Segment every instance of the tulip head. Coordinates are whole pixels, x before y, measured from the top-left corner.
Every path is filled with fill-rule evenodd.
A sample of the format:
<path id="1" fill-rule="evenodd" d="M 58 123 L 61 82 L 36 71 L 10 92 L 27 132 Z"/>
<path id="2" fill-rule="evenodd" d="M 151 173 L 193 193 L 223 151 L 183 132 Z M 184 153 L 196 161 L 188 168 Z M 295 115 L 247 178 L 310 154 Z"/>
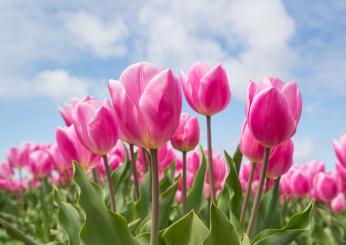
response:
<path id="1" fill-rule="evenodd" d="M 306 195 L 310 192 L 310 183 L 307 175 L 303 172 L 299 170 L 296 170 L 291 174 L 290 179 L 290 183 L 292 192 L 298 196 L 302 197 Z"/>
<path id="2" fill-rule="evenodd" d="M 38 178 L 47 176 L 48 177 L 53 169 L 54 165 L 53 161 L 48 152 L 44 150 L 40 149 L 39 149 L 30 153 L 29 158 L 29 169 L 32 175 Z"/>
<path id="3" fill-rule="evenodd" d="M 203 115 L 211 116 L 225 109 L 229 103 L 231 98 L 231 92 L 230 90 L 226 72 L 222 66 L 218 64 L 215 68 L 210 68 L 207 64 L 198 62 L 193 65 L 188 72 L 187 75 L 182 72 L 180 78 L 186 99 L 190 106 L 197 112 Z"/>
<path id="4" fill-rule="evenodd" d="M 325 201 L 323 202 L 328 202 L 335 198 L 339 191 L 338 183 L 337 182 L 336 178 L 331 174 L 333 173 L 319 173 L 315 176 L 314 181 L 314 197 L 318 200 Z"/>
<path id="5" fill-rule="evenodd" d="M 285 84 L 280 80 L 276 78 L 263 79 L 258 85 L 251 81 L 248 89 L 248 93 L 246 105 L 246 111 L 249 127 L 255 138 L 267 147 L 271 147 L 279 145 L 294 135 L 300 118 L 302 107 L 302 101 L 299 89 L 296 83 L 292 82 Z"/>
<path id="6" fill-rule="evenodd" d="M 66 125 L 67 126 L 68 126 L 72 125 L 74 120 L 73 119 L 73 111 L 76 105 L 78 104 L 79 100 L 78 98 L 73 98 L 72 101 L 71 105 L 69 104 L 65 104 L 61 107 L 59 106 L 58 108 L 59 112 L 63 119 Z"/>
<path id="7" fill-rule="evenodd" d="M 0 178 L 5 179 L 11 179 L 14 175 L 14 171 L 13 166 L 8 163 L 4 162 L 0 163 Z"/>
<path id="8" fill-rule="evenodd" d="M 334 140 L 333 143 L 334 149 L 338 159 L 341 164 L 345 167 L 346 167 L 346 134 L 345 134 L 339 139 L 341 140 Z"/>
<path id="9" fill-rule="evenodd" d="M 29 156 L 31 152 L 38 149 L 39 148 L 37 144 L 30 142 L 25 142 L 18 146 L 10 148 L 7 153 L 7 158 L 10 165 L 17 168 L 21 168 L 29 164 Z"/>
<path id="10" fill-rule="evenodd" d="M 72 126 L 61 128 L 57 128 L 56 133 L 56 138 L 57 144 L 61 153 L 67 162 L 72 164 L 73 161 L 75 161 L 86 170 L 91 170 L 97 164 L 97 159 L 96 155 L 92 153 L 87 149 L 83 146 L 76 134 L 74 126 Z"/>
<path id="11" fill-rule="evenodd" d="M 126 142 L 150 149 L 157 149 L 166 143 L 173 135 L 178 127 L 182 106 L 182 102 L 180 86 L 171 69 L 162 70 L 149 62 L 143 62 L 132 65 L 125 69 L 120 77 L 119 81 L 110 80 L 108 86 L 111 96 L 120 131 L 120 138 Z"/>
<path id="12" fill-rule="evenodd" d="M 240 150 L 244 156 L 246 156 L 251 162 L 255 163 L 260 162 L 263 160 L 265 147 L 258 141 L 256 139 L 253 135 L 248 126 L 248 124 L 246 120 L 245 120 L 243 124 L 241 135 L 240 144 L 239 143 Z"/>
<path id="13" fill-rule="evenodd" d="M 340 192 L 331 202 L 331 209 L 333 212 L 334 213 L 340 213 L 344 211 L 346 206 L 346 202 L 344 193 Z"/>
<path id="14" fill-rule="evenodd" d="M 171 142 L 174 148 L 181 151 L 186 152 L 193 150 L 197 145 L 199 141 L 199 137 L 200 129 L 198 121 L 196 117 L 193 117 L 186 113 L 182 113 L 180 117 L 180 122 L 178 127 L 175 133 L 171 139 Z"/>

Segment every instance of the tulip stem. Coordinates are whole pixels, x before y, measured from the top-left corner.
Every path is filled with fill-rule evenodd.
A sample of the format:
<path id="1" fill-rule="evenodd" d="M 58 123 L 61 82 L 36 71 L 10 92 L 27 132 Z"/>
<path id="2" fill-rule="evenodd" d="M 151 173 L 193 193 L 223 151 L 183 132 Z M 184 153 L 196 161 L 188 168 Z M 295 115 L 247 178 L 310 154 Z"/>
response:
<path id="1" fill-rule="evenodd" d="M 109 196 L 111 204 L 111 208 L 113 212 L 116 212 L 115 196 L 114 195 L 112 181 L 111 176 L 111 172 L 109 167 L 107 155 L 104 155 L 102 156 L 106 172 L 107 176 L 108 185 L 109 191 Z"/>
<path id="2" fill-rule="evenodd" d="M 134 146 L 133 144 L 129 144 L 130 148 L 131 159 L 132 163 L 132 171 L 134 182 L 134 194 L 135 200 L 138 200 L 139 198 L 139 185 L 137 169 L 136 165 L 136 161 L 134 151 Z"/>
<path id="3" fill-rule="evenodd" d="M 251 190 L 253 179 L 255 168 L 255 163 L 251 163 L 251 168 L 249 177 L 247 182 L 247 186 L 246 190 L 245 197 L 242 208 L 241 212 L 240 221 L 240 226 L 243 227 L 245 219 L 247 209 L 250 195 L 251 194 Z"/>
<path id="4" fill-rule="evenodd" d="M 270 148 L 268 147 L 265 148 L 265 152 L 261 174 L 259 184 L 257 189 L 253 206 L 250 218 L 249 223 L 247 230 L 247 234 L 250 238 L 251 237 L 253 230 L 257 214 L 259 209 L 259 205 L 261 200 L 262 193 L 266 175 L 268 163 L 270 152 Z"/>
<path id="5" fill-rule="evenodd" d="M 19 197 L 20 207 L 23 211 L 25 209 L 24 200 L 24 191 L 23 187 L 22 172 L 22 168 L 20 168 L 18 169 L 19 181 L 20 186 L 19 193 Z"/>
<path id="6" fill-rule="evenodd" d="M 92 174 L 93 180 L 95 183 L 99 183 L 99 180 L 98 171 L 96 167 L 92 169 Z"/>
<path id="7" fill-rule="evenodd" d="M 206 115 L 207 125 L 207 132 L 208 150 L 208 160 L 209 178 L 209 183 L 211 188 L 210 189 L 211 199 L 214 204 L 216 200 L 215 181 L 214 173 L 212 159 L 212 147 L 211 128 L 211 116 Z"/>
<path id="8" fill-rule="evenodd" d="M 268 192 L 270 188 L 270 178 L 268 177 L 266 177 L 265 190 L 265 192 Z"/>
<path id="9" fill-rule="evenodd" d="M 187 184 L 186 179 L 187 181 L 186 170 L 186 159 L 187 153 L 186 151 L 182 151 L 182 156 L 183 162 L 182 169 L 183 173 L 182 191 L 182 208 L 183 214 L 186 214 L 187 210 L 187 198 L 186 200 L 187 194 Z"/>
<path id="10" fill-rule="evenodd" d="M 145 173 L 148 169 L 148 165 L 147 156 L 147 150 L 143 147 L 142 147 L 143 161 L 144 159 Z"/>
<path id="11" fill-rule="evenodd" d="M 150 149 L 152 163 L 151 161 L 152 179 L 152 205 L 151 234 L 151 240 L 150 244 L 153 245 L 157 245 L 158 243 L 159 222 L 159 184 L 158 165 L 158 161 L 157 156 L 158 150 L 156 149 Z"/>

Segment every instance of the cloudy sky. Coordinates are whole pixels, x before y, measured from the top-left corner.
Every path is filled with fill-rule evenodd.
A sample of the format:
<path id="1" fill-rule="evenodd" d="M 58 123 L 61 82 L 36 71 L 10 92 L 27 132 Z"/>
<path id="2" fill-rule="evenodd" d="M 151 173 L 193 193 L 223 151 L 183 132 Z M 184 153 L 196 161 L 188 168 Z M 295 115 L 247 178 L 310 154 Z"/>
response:
<path id="1" fill-rule="evenodd" d="M 278 0 L 187 0 L 164 1 L 159 0 L 105 1 L 76 0 L 72 1 L 16 0 L 1 0 L 0 6 L 0 161 L 7 148 L 26 140 L 31 140 L 41 143 L 55 141 L 55 127 L 64 125 L 57 111 L 57 105 L 70 101 L 73 96 L 93 95 L 101 99 L 109 95 L 106 86 L 108 78 L 117 79 L 124 68 L 132 63 L 147 60 L 163 67 L 172 67 L 174 71 L 185 70 L 199 59 L 213 65 L 222 62 L 228 73 L 233 98 L 227 110 L 213 118 L 214 141 L 215 149 L 233 151 L 239 139 L 241 125 L 244 118 L 244 99 L 249 79 L 257 81 L 267 76 L 276 76 L 286 81 L 296 80 L 300 85 L 303 96 L 303 112 L 300 125 L 294 140 L 296 144 L 295 157 L 296 162 L 303 162 L 312 159 L 323 159 L 331 169 L 334 165 L 335 159 L 331 141 L 346 132 L 346 78 L 346 2 L 342 0 L 324 1 Z M 205 143 L 204 118 L 199 116 L 202 130 L 202 143 Z M 185 103 L 184 110 L 193 113 Z"/>

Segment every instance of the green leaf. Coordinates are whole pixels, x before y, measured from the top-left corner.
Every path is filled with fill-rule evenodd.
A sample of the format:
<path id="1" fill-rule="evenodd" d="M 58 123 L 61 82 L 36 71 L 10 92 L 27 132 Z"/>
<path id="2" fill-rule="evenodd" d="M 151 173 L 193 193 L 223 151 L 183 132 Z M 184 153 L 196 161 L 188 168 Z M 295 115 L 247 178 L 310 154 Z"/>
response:
<path id="1" fill-rule="evenodd" d="M 300 213 L 298 213 L 291 217 L 287 224 L 284 228 L 280 229 L 268 229 L 263 231 L 253 238 L 252 243 L 255 245 L 278 244 L 288 244 L 294 240 L 298 235 L 307 230 L 311 227 L 310 222 L 311 224 L 312 210 L 313 212 L 314 202 L 312 201 L 304 211 Z"/>
<path id="2" fill-rule="evenodd" d="M 140 218 L 142 220 L 148 215 L 150 206 L 150 184 L 151 186 L 150 173 L 148 172 L 146 172 L 144 176 L 144 180 L 143 182 L 140 186 L 140 197 L 138 201 L 136 202 L 135 206 L 134 215 L 134 219 Z"/>
<path id="3" fill-rule="evenodd" d="M 240 215 L 242 206 L 242 190 L 240 182 L 238 178 L 237 171 L 235 167 L 235 164 L 233 160 L 229 154 L 225 151 L 225 157 L 227 164 L 228 162 L 229 173 L 226 179 L 225 185 L 228 185 L 230 188 L 234 193 L 234 194 L 230 200 L 230 208 L 233 213 L 238 220 L 239 220 Z"/>
<path id="4" fill-rule="evenodd" d="M 277 228 L 281 227 L 281 214 L 278 208 L 279 206 L 278 202 L 280 194 L 279 191 L 280 176 L 275 181 L 274 187 L 272 191 L 271 190 L 270 201 L 268 207 L 267 207 L 265 216 L 264 221 L 264 226 L 266 229 L 270 229 Z"/>
<path id="5" fill-rule="evenodd" d="M 178 186 L 179 182 L 179 178 L 172 186 L 167 189 L 164 193 L 160 194 L 160 199 L 159 204 L 160 208 L 159 217 L 160 230 L 164 228 L 168 225 L 168 222 L 172 207 L 172 205 L 175 199 L 176 193 Z"/>
<path id="6" fill-rule="evenodd" d="M 63 228 L 66 232 L 69 238 L 69 244 L 72 245 L 79 245 L 80 243 L 80 233 L 83 221 L 79 215 L 78 211 L 70 204 L 60 199 L 59 195 L 57 191 L 55 191 L 55 199 L 58 204 L 59 208 L 58 217 L 58 225 Z"/>
<path id="7" fill-rule="evenodd" d="M 78 203 L 84 210 L 86 214 L 86 220 L 81 231 L 80 238 L 84 241 L 86 245 L 101 244 L 105 245 L 110 244 L 138 244 L 131 234 L 125 219 L 121 216 L 112 212 L 108 209 L 103 201 L 104 199 L 104 194 L 99 185 L 91 182 L 81 167 L 75 163 L 75 170 L 74 179 L 81 189 L 80 197 Z"/>
<path id="8" fill-rule="evenodd" d="M 221 244 L 226 245 L 240 245 L 240 242 L 238 237 L 232 225 L 225 214 L 213 204 L 211 206 L 211 212 L 210 210 L 211 215 L 210 224 L 210 232 L 207 237 L 202 244 L 207 245 Z"/>
<path id="9" fill-rule="evenodd" d="M 243 155 L 242 154 L 240 150 L 239 144 L 233 156 L 233 161 L 234 159 L 235 166 L 237 173 L 238 176 L 239 174 L 239 173 L 241 165 Z"/>
<path id="10" fill-rule="evenodd" d="M 187 209 L 188 211 L 193 209 L 197 213 L 202 205 L 202 203 L 205 199 L 204 198 L 204 187 L 206 172 L 206 158 L 203 150 L 201 149 L 200 148 L 202 158 L 201 160 L 201 164 L 195 176 L 195 177 L 192 188 L 190 192 L 187 196 Z"/>
<path id="11" fill-rule="evenodd" d="M 19 230 L 11 224 L 4 219 L 2 218 L 0 218 L 0 224 L 6 231 L 9 236 L 14 240 L 16 240 L 24 242 L 24 244 L 31 245 L 36 245 L 41 243 L 35 241 L 31 238 L 27 236 L 21 231 Z"/>
<path id="12" fill-rule="evenodd" d="M 146 232 L 142 233 L 140 235 L 136 236 L 136 240 L 141 244 L 139 245 L 149 245 L 150 243 L 150 232 Z M 162 233 L 164 232 L 160 231 L 159 233 L 158 240 L 158 245 L 165 245 L 165 243 L 162 237 Z"/>
<path id="13" fill-rule="evenodd" d="M 208 230 L 203 223 L 194 212 L 193 210 L 187 214 L 167 228 L 162 235 L 163 239 L 167 245 L 177 245 L 175 244 L 184 245 L 200 245 L 208 234 Z"/>

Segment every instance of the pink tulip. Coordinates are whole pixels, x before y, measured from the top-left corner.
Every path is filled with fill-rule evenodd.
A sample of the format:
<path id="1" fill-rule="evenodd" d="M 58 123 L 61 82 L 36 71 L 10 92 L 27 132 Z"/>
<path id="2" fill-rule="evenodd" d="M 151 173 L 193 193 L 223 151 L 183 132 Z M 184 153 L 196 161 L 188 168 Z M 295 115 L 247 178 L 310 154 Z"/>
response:
<path id="1" fill-rule="evenodd" d="M 147 62 L 132 65 L 125 69 L 121 75 L 119 81 L 110 80 L 108 86 L 112 99 L 116 116 L 120 130 L 120 138 L 126 142 L 150 149 L 157 149 L 166 143 L 173 135 L 178 127 L 182 106 L 182 102 L 180 86 L 172 71 L 169 69 L 161 71 L 161 69 L 152 64 Z"/>
<path id="2" fill-rule="evenodd" d="M 31 173 L 32 174 L 37 178 L 48 176 L 50 175 L 52 170 L 53 170 L 53 160 L 48 153 L 44 150 L 39 149 L 30 153 L 29 160 L 29 169 Z"/>
<path id="3" fill-rule="evenodd" d="M 22 143 L 21 145 L 14 147 L 10 148 L 8 152 L 7 153 L 8 163 L 17 168 L 21 168 L 25 166 L 29 163 L 29 156 L 31 152 L 37 149 L 38 149 L 38 145 L 31 142 L 25 142 L 27 143 Z"/>
<path id="4" fill-rule="evenodd" d="M 125 150 L 123 145 L 120 140 L 118 142 L 112 149 L 108 155 L 108 160 L 111 171 L 115 171 L 118 168 L 124 163 L 125 159 Z M 106 172 L 104 164 L 100 161 L 97 166 L 100 174 L 103 179 L 106 175 Z"/>
<path id="5" fill-rule="evenodd" d="M 344 167 L 341 163 L 337 161 L 336 166 L 336 173 L 338 181 L 340 191 L 346 191 L 346 167 Z"/>
<path id="6" fill-rule="evenodd" d="M 0 164 L 0 178 L 6 179 L 10 179 L 14 176 L 14 172 L 13 165 L 12 167 L 9 163 L 3 162 L 1 163 Z"/>
<path id="7" fill-rule="evenodd" d="M 306 195 L 310 192 L 310 185 L 309 181 L 308 176 L 301 171 L 297 170 L 293 172 L 293 173 L 290 177 L 290 184 L 292 192 L 298 196 L 302 197 Z"/>
<path id="8" fill-rule="evenodd" d="M 345 167 L 346 167 L 346 134 L 345 134 L 339 139 L 341 140 L 334 140 L 333 143 L 335 152 L 340 163 Z"/>
<path id="9" fill-rule="evenodd" d="M 249 127 L 255 138 L 267 147 L 277 146 L 287 140 L 294 135 L 300 118 L 302 107 L 302 101 L 299 89 L 296 83 L 292 82 L 285 84 L 280 80 L 276 78 L 268 78 L 263 80 L 257 85 L 251 81 L 248 90 L 248 95 L 246 103 L 246 111 Z"/>
<path id="10" fill-rule="evenodd" d="M 315 176 L 314 181 L 314 197 L 318 200 L 324 201 L 327 202 L 331 201 L 337 195 L 339 191 L 337 180 L 335 178 L 332 174 L 333 173 L 319 173 Z"/>
<path id="11" fill-rule="evenodd" d="M 293 163 L 293 159 L 294 145 L 292 141 L 293 140 L 288 140 L 288 141 L 272 149 L 271 153 L 269 158 L 267 171 L 266 176 L 270 178 L 275 178 L 282 175 L 286 173 L 292 165 Z M 256 164 L 257 168 L 260 169 L 262 168 L 262 164 Z"/>
<path id="12" fill-rule="evenodd" d="M 182 113 L 180 117 L 180 122 L 178 127 L 175 133 L 171 139 L 171 142 L 174 148 L 181 151 L 186 152 L 193 150 L 197 145 L 199 141 L 199 133 L 200 129 L 198 121 L 196 117 L 193 117 L 186 113 Z"/>
<path id="13" fill-rule="evenodd" d="M 57 144 L 52 144 L 51 146 L 46 149 L 46 150 L 49 154 L 54 164 L 55 168 L 58 172 L 63 173 L 66 171 L 70 171 L 73 167 L 72 162 L 70 162 L 66 161 L 66 160 L 62 154 Z"/>
<path id="14" fill-rule="evenodd" d="M 218 64 L 215 68 L 210 68 L 207 64 L 203 63 L 195 63 L 190 69 L 186 75 L 182 71 L 180 77 L 186 99 L 190 106 L 197 112 L 203 115 L 211 116 L 225 109 L 229 103 L 231 98 L 231 92 L 230 90 L 226 72 L 222 66 Z"/>
<path id="15" fill-rule="evenodd" d="M 98 155 L 106 155 L 113 147 L 116 143 L 118 139 L 118 133 L 117 124 L 115 118 L 111 109 L 106 106 L 106 101 L 104 105 L 103 103 L 91 97 L 85 97 L 84 99 L 80 100 L 73 111 L 74 121 L 73 123 L 76 130 L 77 135 L 84 146 L 92 152 Z"/>
<path id="16" fill-rule="evenodd" d="M 344 211 L 346 206 L 345 195 L 343 193 L 339 193 L 331 202 L 331 208 L 334 213 L 340 213 Z"/>
<path id="17" fill-rule="evenodd" d="M 59 105 L 58 109 L 67 127 L 72 125 L 74 120 L 73 119 L 73 111 L 77 104 L 77 103 L 81 100 L 77 98 L 73 98 L 72 101 L 71 105 L 67 104 L 64 104 L 63 107 L 60 107 Z"/>
<path id="18" fill-rule="evenodd" d="M 75 161 L 85 169 L 90 171 L 96 165 L 97 161 L 96 155 L 92 153 L 82 145 L 78 137 L 77 136 L 73 124 L 72 126 L 61 128 L 57 128 L 56 133 L 56 138 L 57 144 L 62 154 L 67 162 L 71 163 Z"/>
<path id="19" fill-rule="evenodd" d="M 242 153 L 245 156 L 253 163 L 257 163 L 263 160 L 264 154 L 264 145 L 263 145 L 257 141 L 251 132 L 248 126 L 247 120 L 245 120 L 243 124 L 240 142 L 239 146 Z"/>

